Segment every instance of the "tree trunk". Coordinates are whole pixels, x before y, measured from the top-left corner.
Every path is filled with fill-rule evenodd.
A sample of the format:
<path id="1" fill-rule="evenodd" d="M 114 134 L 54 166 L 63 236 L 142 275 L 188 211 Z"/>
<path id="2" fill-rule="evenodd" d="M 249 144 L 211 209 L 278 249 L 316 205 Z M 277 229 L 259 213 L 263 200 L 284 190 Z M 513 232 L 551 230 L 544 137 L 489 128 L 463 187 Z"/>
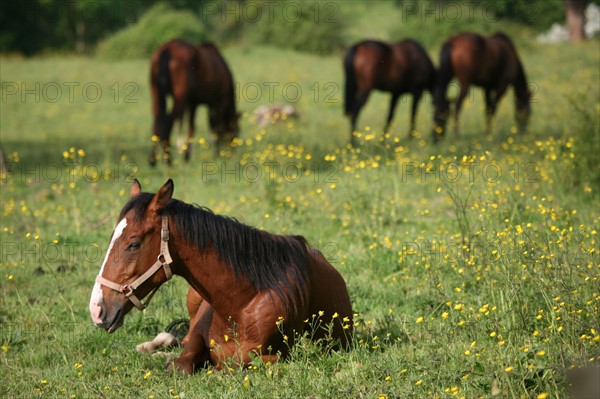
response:
<path id="1" fill-rule="evenodd" d="M 588 0 L 563 0 L 566 8 L 566 19 L 570 42 L 578 42 L 585 39 L 585 34 L 584 30 L 585 18 L 584 13 Z"/>
<path id="2" fill-rule="evenodd" d="M 2 148 L 0 145 L 0 183 L 4 183 L 6 178 L 7 178 L 7 172 L 4 153 Z"/>
<path id="3" fill-rule="evenodd" d="M 76 36 L 76 51 L 80 53 L 84 52 L 86 50 L 85 39 L 85 25 L 84 21 L 81 20 L 76 22 L 75 26 Z"/>

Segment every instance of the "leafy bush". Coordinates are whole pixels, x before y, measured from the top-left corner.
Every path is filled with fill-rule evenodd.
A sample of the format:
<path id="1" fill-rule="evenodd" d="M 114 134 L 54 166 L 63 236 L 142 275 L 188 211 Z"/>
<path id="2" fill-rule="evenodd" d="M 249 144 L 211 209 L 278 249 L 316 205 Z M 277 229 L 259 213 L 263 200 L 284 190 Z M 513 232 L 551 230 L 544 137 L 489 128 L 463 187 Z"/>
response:
<path id="1" fill-rule="evenodd" d="M 194 43 L 198 43 L 206 39 L 206 32 L 204 26 L 198 17 L 192 11 L 175 10 L 163 3 L 158 3 L 146 12 L 137 23 L 117 32 L 99 44 L 97 51 L 98 55 L 114 58 L 132 58 L 147 57 L 161 44 L 173 38 L 180 38 Z"/>
<path id="2" fill-rule="evenodd" d="M 286 0 L 277 3 L 277 7 L 273 7 L 273 3 L 268 2 L 260 4 L 260 17 L 254 21 L 247 17 L 244 29 L 248 36 L 252 38 L 255 43 L 269 44 L 279 47 L 320 54 L 326 54 L 345 47 L 345 34 L 346 22 L 341 13 L 340 3 L 334 2 L 301 2 Z"/>
<path id="3" fill-rule="evenodd" d="M 244 31 L 245 25 L 242 21 L 242 18 L 253 18 L 253 15 L 249 10 L 247 15 L 240 12 L 242 5 L 239 1 L 229 0 L 220 0 L 212 1 L 206 3 L 202 3 L 197 12 L 204 23 L 207 31 L 208 39 L 221 45 L 225 44 L 237 44 L 244 41 L 247 37 L 247 33 Z M 237 13 L 231 13 L 233 11 Z"/>
<path id="4" fill-rule="evenodd" d="M 435 3 L 420 2 L 416 3 L 409 3 L 399 6 L 398 21 L 397 27 L 392 30 L 392 37 L 396 40 L 408 37 L 414 38 L 423 44 L 425 48 L 437 50 L 447 38 L 461 31 L 470 31 L 482 34 L 490 34 L 500 31 L 508 32 L 515 40 L 530 35 L 526 27 L 501 19 L 486 9 L 475 6 L 471 3 Z"/>

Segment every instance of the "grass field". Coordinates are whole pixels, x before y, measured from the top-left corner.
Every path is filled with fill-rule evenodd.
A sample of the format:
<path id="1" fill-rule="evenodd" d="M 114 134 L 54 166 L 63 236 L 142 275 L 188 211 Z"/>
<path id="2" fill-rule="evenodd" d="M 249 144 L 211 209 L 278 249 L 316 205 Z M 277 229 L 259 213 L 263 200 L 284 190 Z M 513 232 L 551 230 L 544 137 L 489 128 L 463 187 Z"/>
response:
<path id="1" fill-rule="evenodd" d="M 529 133 L 515 133 L 513 127 L 512 91 L 501 101 L 492 137 L 483 137 L 483 101 L 478 90 L 464 106 L 461 138 L 450 137 L 435 147 L 430 136 L 432 111 L 429 96 L 422 102 L 417 125 L 421 138 L 407 141 L 409 102 L 400 102 L 391 135 L 381 134 L 389 95 L 375 93 L 360 116 L 360 147 L 348 148 L 348 125 L 342 114 L 342 73 L 340 56 L 320 57 L 264 47 L 241 47 L 224 50 L 238 85 L 239 108 L 244 114 L 239 145 L 230 157 L 214 158 L 203 110 L 199 116 L 191 163 L 185 164 L 177 153 L 173 167 L 148 168 L 151 123 L 147 60 L 109 61 L 75 57 L 25 59 L 2 58 L 1 144 L 8 161 L 1 185 L 0 361 L 2 365 L 0 397 L 94 398 L 101 397 L 170 398 L 227 397 L 242 398 L 371 398 L 440 397 L 558 398 L 566 396 L 567 370 L 600 362 L 600 263 L 597 233 L 600 227 L 598 169 L 600 90 L 598 43 L 546 46 L 524 41 L 520 51 L 535 95 Z M 185 282 L 178 278 L 162 287 L 146 312 L 131 311 L 121 329 L 111 336 L 91 325 L 87 304 L 110 237 L 134 176 L 147 192 L 157 190 L 169 176 L 175 180 L 175 196 L 272 232 L 302 234 L 325 254 L 347 281 L 355 313 L 355 337 L 350 351 L 326 354 L 309 342 L 301 341 L 286 362 L 221 372 L 204 370 L 191 377 L 165 372 L 163 359 L 135 353 L 134 345 L 149 339 L 174 319 L 185 317 Z M 301 118 L 262 130 L 253 124 L 252 110 L 271 101 L 295 103 Z"/>

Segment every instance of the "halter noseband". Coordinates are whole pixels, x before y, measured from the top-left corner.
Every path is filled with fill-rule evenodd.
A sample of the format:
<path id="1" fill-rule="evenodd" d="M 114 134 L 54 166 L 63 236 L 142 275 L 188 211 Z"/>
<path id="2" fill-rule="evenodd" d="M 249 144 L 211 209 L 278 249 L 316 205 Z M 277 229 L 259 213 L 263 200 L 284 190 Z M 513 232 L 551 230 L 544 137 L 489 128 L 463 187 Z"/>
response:
<path id="1" fill-rule="evenodd" d="M 160 252 L 155 263 L 143 275 L 139 277 L 131 284 L 121 285 L 108 280 L 100 275 L 96 276 L 96 282 L 107 287 L 124 294 L 138 309 L 143 310 L 147 307 L 151 299 L 157 291 L 158 287 L 153 288 L 147 300 L 144 304 L 135 296 L 134 291 L 141 286 L 144 282 L 150 278 L 159 270 L 163 268 L 166 274 L 167 282 L 172 276 L 172 272 L 170 266 L 173 262 L 169 252 L 168 243 L 169 238 L 168 221 L 167 216 L 162 216 L 161 241 L 160 248 Z"/>

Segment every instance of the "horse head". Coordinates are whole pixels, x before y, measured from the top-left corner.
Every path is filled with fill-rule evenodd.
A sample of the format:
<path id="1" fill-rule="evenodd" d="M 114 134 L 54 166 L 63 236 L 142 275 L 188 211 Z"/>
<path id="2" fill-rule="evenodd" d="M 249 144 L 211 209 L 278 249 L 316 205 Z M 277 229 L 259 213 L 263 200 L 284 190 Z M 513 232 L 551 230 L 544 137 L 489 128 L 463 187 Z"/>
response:
<path id="1" fill-rule="evenodd" d="M 434 142 L 436 142 L 442 138 L 445 132 L 446 128 L 446 124 L 449 116 L 450 110 L 450 106 L 448 101 L 443 93 L 438 93 L 435 95 L 434 102 L 435 109 L 434 114 L 434 125 L 432 133 Z"/>
<path id="2" fill-rule="evenodd" d="M 516 95 L 515 110 L 515 116 L 518 129 L 519 132 L 525 132 L 527 129 L 529 121 L 531 114 L 531 101 L 532 93 L 528 88 L 523 91 L 517 91 Z"/>
<path id="3" fill-rule="evenodd" d="M 172 276 L 170 265 L 172 261 L 168 246 L 169 234 L 167 217 L 161 213 L 173 195 L 174 183 L 169 179 L 155 195 L 141 193 L 141 185 L 135 180 L 130 190 L 131 198 L 122 210 L 120 220 L 114 231 L 103 263 L 94 285 L 89 305 L 91 317 L 96 326 L 103 328 L 109 332 L 113 332 L 123 324 L 124 317 L 134 306 L 143 310 L 158 287 Z M 135 205 L 142 202 L 147 206 L 145 212 L 140 215 Z M 139 299 L 151 294 L 144 304 Z"/>
<path id="4" fill-rule="evenodd" d="M 221 117 L 217 120 L 212 121 L 212 126 L 217 138 L 217 150 L 223 145 L 230 145 L 239 135 L 239 126 L 238 121 L 241 116 L 241 113 L 235 111 L 234 105 L 231 109 L 224 110 L 221 113 Z"/>

